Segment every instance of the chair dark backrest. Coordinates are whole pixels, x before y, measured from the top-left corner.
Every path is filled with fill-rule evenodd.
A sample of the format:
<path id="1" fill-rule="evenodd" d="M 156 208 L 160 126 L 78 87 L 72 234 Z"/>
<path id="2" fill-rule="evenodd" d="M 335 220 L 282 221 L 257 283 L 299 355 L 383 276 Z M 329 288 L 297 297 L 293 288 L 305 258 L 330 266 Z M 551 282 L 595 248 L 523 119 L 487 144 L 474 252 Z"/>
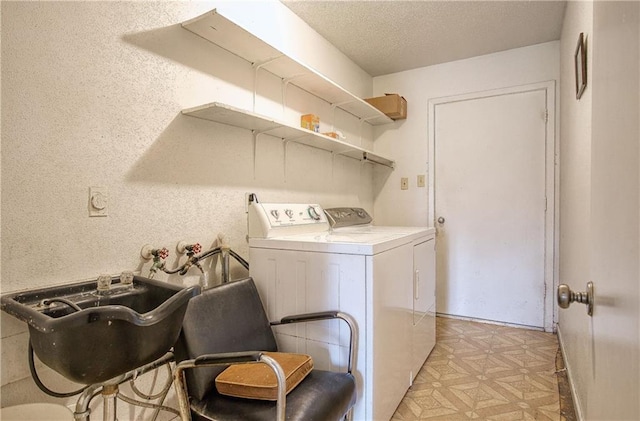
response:
<path id="1" fill-rule="evenodd" d="M 200 295 L 190 299 L 183 323 L 182 332 L 174 348 L 176 360 L 181 361 L 206 354 L 247 351 L 277 351 L 276 341 L 252 277 L 204 290 Z M 186 370 L 187 387 L 191 396 L 200 400 L 215 386 L 215 378 L 226 366 Z"/>

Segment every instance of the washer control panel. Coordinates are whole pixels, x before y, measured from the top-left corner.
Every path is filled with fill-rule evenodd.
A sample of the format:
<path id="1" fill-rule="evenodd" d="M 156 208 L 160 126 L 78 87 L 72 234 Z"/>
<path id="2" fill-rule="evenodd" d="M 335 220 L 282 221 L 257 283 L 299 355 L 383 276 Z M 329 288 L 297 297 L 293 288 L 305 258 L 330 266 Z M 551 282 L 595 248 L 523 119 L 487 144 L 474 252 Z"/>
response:
<path id="1" fill-rule="evenodd" d="M 319 232 L 329 230 L 329 224 L 323 209 L 317 204 L 270 203 L 254 202 L 249 205 L 248 214 L 248 230 L 250 238 L 267 238 L 277 236 Z"/>

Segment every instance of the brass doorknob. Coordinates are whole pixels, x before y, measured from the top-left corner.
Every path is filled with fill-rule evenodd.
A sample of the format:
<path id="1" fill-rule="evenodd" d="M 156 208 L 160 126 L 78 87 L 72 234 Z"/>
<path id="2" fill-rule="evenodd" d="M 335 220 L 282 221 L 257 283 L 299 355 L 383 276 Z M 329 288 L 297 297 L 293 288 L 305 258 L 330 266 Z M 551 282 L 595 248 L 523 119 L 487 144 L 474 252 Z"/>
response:
<path id="1" fill-rule="evenodd" d="M 559 284 L 557 292 L 557 300 L 559 307 L 565 309 L 569 307 L 572 302 L 579 302 L 587 305 L 587 313 L 589 316 L 593 316 L 594 293 L 593 282 L 587 282 L 587 292 L 577 292 L 571 291 L 570 287 L 565 284 Z"/>

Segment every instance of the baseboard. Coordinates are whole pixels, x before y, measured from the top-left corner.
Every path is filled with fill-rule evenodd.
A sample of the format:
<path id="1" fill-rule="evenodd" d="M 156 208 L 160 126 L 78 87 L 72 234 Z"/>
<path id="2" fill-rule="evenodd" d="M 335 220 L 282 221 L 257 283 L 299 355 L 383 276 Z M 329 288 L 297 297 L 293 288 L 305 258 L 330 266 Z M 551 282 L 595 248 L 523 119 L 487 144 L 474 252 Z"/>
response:
<path id="1" fill-rule="evenodd" d="M 575 411 L 576 417 L 578 421 L 584 421 L 582 406 L 581 402 L 575 391 L 575 386 L 572 374 L 573 372 L 570 361 L 566 358 L 567 354 L 565 350 L 559 323 L 557 326 L 557 333 L 559 345 L 563 356 L 564 364 L 566 369 L 569 386 L 573 400 Z"/>
<path id="2" fill-rule="evenodd" d="M 535 330 L 540 331 L 544 331 L 544 328 L 540 327 L 525 325 L 503 322 L 485 319 L 462 316 L 443 313 L 436 313 L 437 318 L 438 317 L 448 318 L 452 319 L 469 321 L 488 324 L 503 326 L 525 329 Z"/>

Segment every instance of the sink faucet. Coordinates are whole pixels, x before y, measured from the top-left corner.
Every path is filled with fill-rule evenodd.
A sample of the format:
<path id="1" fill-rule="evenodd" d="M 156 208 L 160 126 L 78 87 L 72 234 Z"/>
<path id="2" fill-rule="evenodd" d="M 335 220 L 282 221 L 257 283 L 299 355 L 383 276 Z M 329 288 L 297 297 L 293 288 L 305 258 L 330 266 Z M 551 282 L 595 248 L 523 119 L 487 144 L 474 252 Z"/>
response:
<path id="1" fill-rule="evenodd" d="M 158 270 L 163 270 L 165 266 L 165 259 L 169 256 L 169 252 L 167 248 L 163 248 L 161 249 L 157 249 L 151 250 L 150 254 L 153 256 L 153 262 L 150 268 L 149 273 L 149 278 L 152 279 Z"/>
<path id="2" fill-rule="evenodd" d="M 178 251 L 183 250 L 183 252 L 186 251 L 188 258 L 186 263 L 182 267 L 180 271 L 180 275 L 185 275 L 192 266 L 196 266 L 204 275 L 204 270 L 199 262 L 200 258 L 196 254 L 201 252 L 202 246 L 198 243 L 187 245 L 181 243 L 178 247 Z"/>

